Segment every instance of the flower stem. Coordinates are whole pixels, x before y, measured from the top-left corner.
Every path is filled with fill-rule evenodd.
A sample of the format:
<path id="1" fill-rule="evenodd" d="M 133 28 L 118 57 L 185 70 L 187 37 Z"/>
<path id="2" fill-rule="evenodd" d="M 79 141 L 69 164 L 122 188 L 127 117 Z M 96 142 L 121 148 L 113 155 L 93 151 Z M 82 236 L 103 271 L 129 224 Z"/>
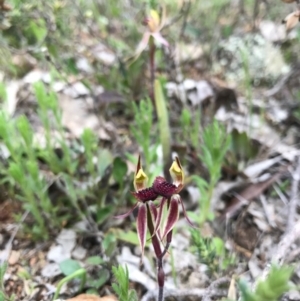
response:
<path id="1" fill-rule="evenodd" d="M 155 72 L 155 57 L 156 47 L 154 41 L 155 40 L 151 37 L 150 36 L 149 45 L 150 49 L 149 50 L 150 71 L 150 85 L 151 83 L 150 92 L 150 97 L 154 105 L 154 90 Z"/>
<path id="2" fill-rule="evenodd" d="M 158 297 L 157 301 L 163 301 L 164 299 L 164 287 L 159 287 L 158 296 Z"/>

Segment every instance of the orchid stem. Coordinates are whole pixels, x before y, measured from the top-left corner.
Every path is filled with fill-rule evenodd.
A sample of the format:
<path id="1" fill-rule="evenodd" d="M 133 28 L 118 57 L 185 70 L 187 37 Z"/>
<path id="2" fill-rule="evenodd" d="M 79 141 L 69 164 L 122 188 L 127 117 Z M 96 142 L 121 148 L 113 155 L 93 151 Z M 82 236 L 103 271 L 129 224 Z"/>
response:
<path id="1" fill-rule="evenodd" d="M 159 287 L 158 296 L 158 301 L 163 301 L 164 299 L 164 287 Z"/>
<path id="2" fill-rule="evenodd" d="M 150 37 L 149 44 L 150 48 L 149 52 L 150 66 L 150 81 L 151 85 L 150 89 L 150 97 L 154 105 L 154 90 L 155 72 L 155 55 L 156 47 L 154 41 L 152 37 Z"/>

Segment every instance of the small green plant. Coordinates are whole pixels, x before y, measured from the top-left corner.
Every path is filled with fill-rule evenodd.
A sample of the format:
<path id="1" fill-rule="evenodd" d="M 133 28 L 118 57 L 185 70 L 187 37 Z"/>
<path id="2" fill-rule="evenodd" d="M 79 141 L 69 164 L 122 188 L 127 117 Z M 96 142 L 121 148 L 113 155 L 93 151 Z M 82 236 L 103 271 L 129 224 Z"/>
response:
<path id="1" fill-rule="evenodd" d="M 7 264 L 6 262 L 2 263 L 0 261 L 0 301 L 14 301 L 15 299 L 15 295 L 8 296 L 5 294 L 4 281 L 4 276 L 6 272 L 7 268 Z"/>
<path id="2" fill-rule="evenodd" d="M 139 146 L 140 144 L 145 160 L 145 165 L 148 170 L 150 170 L 150 166 L 157 161 L 157 149 L 159 144 L 158 141 L 154 144 L 152 143 L 153 137 L 154 139 L 153 132 L 154 125 L 153 120 L 153 105 L 150 99 L 148 98 L 139 102 L 139 106 L 133 102 L 134 124 L 130 128 Z"/>
<path id="3" fill-rule="evenodd" d="M 220 178 L 221 176 L 221 170 L 224 159 L 230 145 L 231 137 L 226 131 L 225 127 L 215 120 L 215 121 L 207 126 L 204 130 L 202 135 L 201 152 L 199 156 L 201 160 L 207 168 L 209 175 L 209 180 L 207 181 L 195 174 L 192 178 L 197 185 L 200 191 L 201 195 L 199 202 L 200 213 L 199 217 L 196 218 L 200 226 L 207 220 L 213 220 L 213 214 L 211 210 L 211 200 L 215 186 Z"/>
<path id="4" fill-rule="evenodd" d="M 195 149 L 195 150 L 200 152 L 199 145 L 199 139 L 201 131 L 200 123 L 201 121 L 200 116 L 201 118 L 201 112 L 199 109 L 195 111 L 191 112 L 188 108 L 183 108 L 180 118 L 180 127 L 182 130 L 182 141 L 188 142 L 192 143 L 191 144 Z"/>
<path id="5" fill-rule="evenodd" d="M 109 151 L 99 148 L 95 134 L 89 129 L 84 130 L 79 141 L 71 145 L 67 138 L 62 122 L 62 118 L 56 94 L 50 88 L 48 92 L 45 86 L 39 82 L 34 85 L 34 89 L 38 104 L 37 111 L 44 130 L 44 141 L 37 143 L 34 130 L 26 117 L 22 115 L 13 120 L 3 109 L 0 114 L 0 136 L 8 153 L 6 162 L 0 161 L 2 175 L 1 184 L 6 186 L 13 197 L 22 202 L 24 208 L 30 212 L 32 226 L 29 231 L 33 238 L 39 238 L 47 239 L 50 229 L 56 229 L 61 227 L 62 223 L 70 218 L 71 210 L 75 210 L 80 218 L 84 220 L 88 219 L 90 223 L 100 224 L 111 215 L 114 209 L 113 204 L 106 204 L 107 187 L 102 188 L 96 184 L 106 177 L 110 177 L 111 173 L 106 174 L 107 167 L 113 162 L 112 175 L 117 183 L 124 188 L 124 176 L 127 171 L 127 167 L 120 157 L 114 159 Z M 54 183 L 62 193 L 60 197 L 54 200 L 50 197 L 48 187 Z M 40 170 L 41 164 L 46 164 L 50 175 L 50 179 Z M 90 207 L 85 203 L 87 199 L 95 199 L 94 208 Z M 94 210 L 95 216 L 95 221 L 89 217 L 87 210 Z M 64 211 L 62 204 L 70 204 L 68 212 Z M 6 95 L 4 87 L 0 95 L 5 99 Z M 89 181 L 89 186 L 81 184 Z M 123 194 L 128 190 L 122 189 Z M 79 173 L 79 168 L 83 173 Z"/>
<path id="6" fill-rule="evenodd" d="M 265 280 L 260 280 L 257 284 L 253 293 L 250 288 L 243 280 L 239 281 L 239 288 L 241 292 L 242 301 L 278 301 L 282 295 L 290 290 L 289 280 L 291 277 L 293 272 L 293 268 L 288 266 L 284 266 L 280 267 L 272 264 L 269 274 Z"/>
<path id="7" fill-rule="evenodd" d="M 225 248 L 224 243 L 220 238 L 216 237 L 211 237 L 203 238 L 200 233 L 198 229 L 191 229 L 191 242 L 192 248 L 191 250 L 197 254 L 199 262 L 203 263 L 203 264 L 207 265 L 209 273 L 212 275 L 218 275 L 218 273 L 223 271 L 227 269 L 231 265 L 235 264 L 235 259 L 233 255 L 227 253 Z"/>
<path id="8" fill-rule="evenodd" d="M 47 194 L 47 182 L 40 176 L 38 161 L 32 145 L 33 143 L 33 131 L 28 121 L 25 116 L 21 116 L 16 120 L 11 120 L 3 111 L 0 115 L 0 134 L 9 152 L 10 157 L 8 161 L 8 166 L 3 166 L 2 171 L 5 176 L 2 180 L 2 183 L 9 183 L 11 191 L 15 187 L 19 187 L 20 193 L 17 194 L 17 198 L 24 203 L 24 208 L 30 211 L 36 222 L 32 230 L 33 235 L 42 236 L 43 234 L 47 238 L 46 224 L 50 221 L 49 216 L 55 215 L 55 210 Z M 54 220 L 52 224 L 57 222 Z M 25 161 L 24 158 L 28 157 Z"/>
<path id="9" fill-rule="evenodd" d="M 80 283 L 79 292 L 82 291 L 86 282 L 86 269 L 82 268 L 81 268 L 80 264 L 76 261 L 71 259 L 68 259 L 60 263 L 60 268 L 62 272 L 65 276 L 62 280 L 60 280 L 57 286 L 56 291 L 54 295 L 53 300 L 56 300 L 58 297 L 61 289 L 63 285 L 69 282 L 74 279 L 78 278 L 80 279 Z"/>
<path id="10" fill-rule="evenodd" d="M 116 293 L 118 297 L 119 301 L 138 301 L 136 291 L 129 288 L 129 282 L 128 269 L 126 265 L 124 269 L 120 264 L 118 267 L 112 267 L 112 269 L 115 279 L 115 283 L 112 284 L 112 287 Z"/>
<path id="11" fill-rule="evenodd" d="M 154 94 L 155 98 L 156 110 L 158 118 L 158 122 L 160 137 L 160 141 L 162 146 L 163 160 L 166 164 L 168 164 L 170 160 L 171 152 L 171 132 L 169 122 L 169 117 L 166 100 L 164 96 L 164 95 L 160 79 L 156 79 L 154 85 Z M 165 167 L 164 170 L 165 172 Z"/>

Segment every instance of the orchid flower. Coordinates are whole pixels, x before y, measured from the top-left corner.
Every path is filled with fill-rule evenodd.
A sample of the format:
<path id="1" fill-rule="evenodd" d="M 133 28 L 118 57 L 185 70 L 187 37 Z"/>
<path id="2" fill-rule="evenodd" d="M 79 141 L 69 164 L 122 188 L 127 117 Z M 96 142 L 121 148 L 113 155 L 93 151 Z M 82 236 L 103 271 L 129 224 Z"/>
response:
<path id="1" fill-rule="evenodd" d="M 160 32 L 164 25 L 165 21 L 165 11 L 163 8 L 163 13 L 162 20 L 160 20 L 159 13 L 155 10 L 150 10 L 150 14 L 145 20 L 146 25 L 148 30 L 144 33 L 142 39 L 137 47 L 135 52 L 133 61 L 135 61 L 139 56 L 146 48 L 148 44 L 151 37 L 158 43 L 166 47 L 170 46 L 166 39 L 163 38 Z"/>
<path id="2" fill-rule="evenodd" d="M 151 240 L 157 260 L 157 279 L 159 288 L 158 297 L 158 301 L 163 301 L 163 295 L 165 276 L 163 269 L 163 257 L 167 252 L 172 239 L 172 231 L 175 224 L 179 218 L 179 205 L 181 204 L 184 215 L 189 224 L 193 226 L 186 213 L 186 211 L 179 193 L 182 189 L 184 184 L 184 172 L 178 157 L 176 157 L 170 169 L 170 173 L 174 183 L 169 183 L 162 177 L 156 177 L 152 187 L 146 188 L 148 177 L 142 169 L 140 155 L 139 157 L 133 182 L 135 190 L 136 191 L 132 193 L 137 200 L 137 202 L 130 211 L 122 215 L 117 216 L 117 218 L 123 218 L 129 216 L 135 208 L 138 208 L 137 221 L 137 232 L 143 256 L 147 233 L 147 228 L 149 231 L 151 236 Z M 162 220 L 163 212 L 166 208 L 167 212 L 166 220 L 162 229 L 160 229 Z M 162 197 L 162 198 L 157 208 L 153 201 L 154 201 L 158 197 Z M 166 244 L 162 252 L 161 242 L 166 236 Z"/>
<path id="3" fill-rule="evenodd" d="M 142 256 L 143 258 L 145 243 L 146 245 L 147 228 L 154 228 L 156 220 L 158 214 L 157 209 L 153 202 L 158 196 L 154 191 L 152 187 L 146 188 L 148 177 L 142 169 L 140 155 L 139 157 L 136 170 L 133 183 L 136 192 L 132 192 L 133 196 L 137 199 L 137 201 L 133 208 L 128 212 L 122 215 L 116 216 L 116 218 L 124 218 L 128 216 L 132 213 L 134 209 L 138 207 L 137 222 L 137 232 L 139 241 L 142 251 Z M 154 233 L 149 233 L 152 235 Z M 154 230 L 150 231 L 153 232 Z"/>
<path id="4" fill-rule="evenodd" d="M 161 225 L 163 213 L 166 206 L 168 211 L 165 222 L 162 228 L 159 232 L 162 240 L 171 232 L 175 224 L 179 218 L 179 205 L 181 205 L 184 216 L 188 223 L 192 226 L 194 226 L 188 217 L 182 200 L 179 193 L 183 188 L 184 184 L 184 172 L 178 157 L 176 157 L 171 166 L 170 171 L 171 176 L 173 180 L 173 183 L 169 183 L 162 177 L 157 177 L 154 182 L 152 187 L 155 193 L 163 197 L 160 203 L 159 208 L 158 215 L 156 221 L 156 230 L 158 230 Z M 167 239 L 167 243 L 170 243 L 171 236 Z"/>

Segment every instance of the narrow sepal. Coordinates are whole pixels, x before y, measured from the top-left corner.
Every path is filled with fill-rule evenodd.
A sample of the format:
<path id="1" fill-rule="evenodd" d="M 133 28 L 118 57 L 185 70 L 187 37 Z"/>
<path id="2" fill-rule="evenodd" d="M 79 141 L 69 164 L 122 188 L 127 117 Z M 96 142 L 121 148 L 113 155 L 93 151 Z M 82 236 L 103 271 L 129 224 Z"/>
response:
<path id="1" fill-rule="evenodd" d="M 163 228 L 163 232 L 162 239 L 172 230 L 176 222 L 178 221 L 179 217 L 179 205 L 180 197 L 179 195 L 176 195 L 172 196 L 168 210 L 168 214 L 166 224 L 164 230 Z"/>
<path id="2" fill-rule="evenodd" d="M 183 203 L 182 200 L 178 194 L 179 200 L 180 198 L 179 202 L 181 203 L 183 213 L 185 218 L 190 225 L 191 226 L 195 228 L 196 227 L 193 223 L 188 217 Z"/>
<path id="3" fill-rule="evenodd" d="M 154 32 L 151 34 L 154 39 L 159 43 L 167 47 L 169 47 L 169 44 L 165 38 L 163 38 L 163 36 L 159 33 L 161 32 Z"/>
<path id="4" fill-rule="evenodd" d="M 124 214 L 120 215 L 114 216 L 114 218 L 125 218 L 129 216 L 134 210 L 138 205 L 138 201 L 131 210 Z"/>
<path id="5" fill-rule="evenodd" d="M 156 207 L 152 201 L 148 202 L 147 202 L 150 214 L 151 222 L 151 223 L 153 226 L 153 231 L 152 229 L 150 230 L 149 228 L 151 236 L 154 236 L 152 235 L 156 234 L 156 223 L 158 215 L 158 211 Z M 152 230 L 152 234 L 151 232 Z M 149 226 L 149 223 L 148 224 Z"/>
<path id="6" fill-rule="evenodd" d="M 142 204 L 139 208 L 137 219 L 137 231 L 140 244 L 142 252 L 142 256 L 143 258 L 145 243 L 146 243 L 147 225 L 147 206 L 144 204 Z"/>
<path id="7" fill-rule="evenodd" d="M 156 257 L 156 258 L 160 258 L 162 254 L 162 252 L 160 242 L 156 234 L 154 234 L 151 239 L 154 250 Z"/>

